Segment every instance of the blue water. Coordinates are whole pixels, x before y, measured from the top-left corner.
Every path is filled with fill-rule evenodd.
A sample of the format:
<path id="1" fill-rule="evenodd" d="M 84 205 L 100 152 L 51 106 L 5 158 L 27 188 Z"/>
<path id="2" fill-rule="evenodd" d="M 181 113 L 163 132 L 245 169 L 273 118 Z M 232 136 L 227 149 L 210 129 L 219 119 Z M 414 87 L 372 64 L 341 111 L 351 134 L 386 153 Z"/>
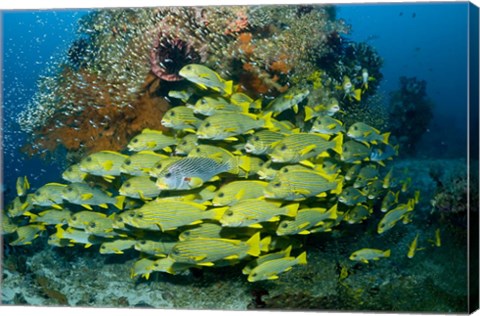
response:
<path id="1" fill-rule="evenodd" d="M 435 115 L 432 129 L 425 136 L 423 147 L 438 146 L 440 152 L 447 148 L 457 156 L 464 156 L 466 149 L 466 141 L 457 141 L 459 134 L 463 140 L 466 132 L 467 98 L 467 3 L 438 4 L 338 5 L 337 16 L 352 26 L 352 32 L 347 36 L 354 41 L 366 41 L 377 49 L 384 60 L 383 73 L 384 77 L 379 89 L 388 96 L 388 92 L 399 89 L 399 76 L 416 77 L 427 82 L 427 94 L 435 102 Z M 44 183 L 54 180 L 64 166 L 58 165 L 50 165 L 45 160 L 28 157 L 19 151 L 26 138 L 24 133 L 20 132 L 15 121 L 16 115 L 26 107 L 35 92 L 37 81 L 41 75 L 55 70 L 56 61 L 60 60 L 76 36 L 77 22 L 87 11 L 58 10 L 60 11 L 37 11 L 3 12 L 3 84 L 4 184 L 3 189 L 12 194 L 16 178 L 25 174 L 31 178 L 33 183 Z M 447 125 L 448 129 L 440 128 Z"/>

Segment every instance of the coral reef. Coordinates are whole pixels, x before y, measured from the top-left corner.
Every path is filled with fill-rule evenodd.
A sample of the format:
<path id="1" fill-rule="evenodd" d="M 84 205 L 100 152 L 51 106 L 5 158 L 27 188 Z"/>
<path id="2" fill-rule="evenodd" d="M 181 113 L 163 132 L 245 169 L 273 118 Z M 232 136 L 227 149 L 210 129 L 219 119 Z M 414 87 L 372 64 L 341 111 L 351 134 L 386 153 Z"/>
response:
<path id="1" fill-rule="evenodd" d="M 397 140 L 400 145 L 403 154 L 413 154 L 416 149 L 416 145 L 426 131 L 433 117 L 433 103 L 428 98 L 426 94 L 426 81 L 414 78 L 400 77 L 400 89 L 391 93 L 389 108 L 389 116 L 390 128 L 392 135 L 396 136 Z"/>
<path id="2" fill-rule="evenodd" d="M 40 153 L 45 154 L 62 147 L 71 152 L 78 151 L 77 158 L 101 148 L 116 150 L 123 148 L 133 132 L 139 132 L 143 127 L 159 128 L 158 122 L 151 122 L 149 118 L 166 109 L 167 105 L 160 98 L 166 97 L 173 84 L 181 79 L 178 75 L 178 70 L 187 63 L 201 62 L 216 70 L 223 76 L 228 76 L 240 82 L 238 88 L 253 96 L 266 94 L 277 95 L 312 71 L 316 62 L 328 49 L 326 44 L 330 33 L 341 34 L 349 31 L 343 22 L 334 20 L 331 7 L 325 6 L 268 6 L 254 7 L 233 6 L 229 7 L 194 7 L 122 9 L 93 11 L 81 20 L 78 39 L 73 42 L 66 55 L 55 67 L 56 71 L 40 80 L 37 93 L 26 110 L 19 115 L 18 121 L 22 129 L 32 136 L 24 151 L 31 154 Z M 114 134 L 115 138 L 107 141 L 103 136 Z M 137 120 L 135 127 L 124 123 Z"/>

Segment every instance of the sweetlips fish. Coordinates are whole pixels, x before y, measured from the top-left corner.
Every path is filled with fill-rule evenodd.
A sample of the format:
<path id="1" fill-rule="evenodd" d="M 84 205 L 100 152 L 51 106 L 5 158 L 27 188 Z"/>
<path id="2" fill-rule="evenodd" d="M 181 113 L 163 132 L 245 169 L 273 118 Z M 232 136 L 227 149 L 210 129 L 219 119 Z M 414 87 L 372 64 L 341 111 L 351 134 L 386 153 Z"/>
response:
<path id="1" fill-rule="evenodd" d="M 353 164 L 347 171 L 345 175 L 345 180 L 350 181 L 354 179 L 355 179 L 362 167 L 361 164 Z"/>
<path id="2" fill-rule="evenodd" d="M 198 127 L 201 122 L 201 120 L 194 116 L 194 112 L 192 109 L 185 106 L 177 106 L 168 110 L 163 116 L 161 122 L 162 125 L 168 128 L 171 128 L 175 130 L 181 130 L 189 132 L 195 133 L 196 128 Z"/>
<path id="3" fill-rule="evenodd" d="M 64 180 L 72 183 L 77 182 L 83 182 L 88 174 L 89 173 L 80 170 L 80 167 L 78 163 L 70 166 L 62 173 L 62 179 L 64 179 Z"/>
<path id="4" fill-rule="evenodd" d="M 306 208 L 300 209 L 294 219 L 286 219 L 281 221 L 278 226 L 276 233 L 278 236 L 291 235 L 302 234 L 300 235 L 309 234 L 311 229 L 323 223 L 323 221 L 330 219 L 334 220 L 338 218 L 337 211 L 337 203 L 329 209 L 317 207 L 315 208 Z"/>
<path id="5" fill-rule="evenodd" d="M 179 75 L 203 89 L 207 89 L 208 88 L 221 94 L 228 96 L 232 94 L 233 90 L 233 81 L 227 81 L 221 78 L 219 74 L 207 67 L 199 64 L 188 64 L 179 70 Z"/>
<path id="6" fill-rule="evenodd" d="M 219 96 L 209 97 L 211 96 L 206 96 L 201 98 L 193 105 L 186 105 L 193 110 L 193 113 L 208 116 L 223 112 L 239 112 L 248 113 L 250 103 L 243 102 L 239 105 L 231 103 L 226 99 Z"/>
<path id="7" fill-rule="evenodd" d="M 24 177 L 18 177 L 16 182 L 16 186 L 17 196 L 21 197 L 26 195 L 29 189 L 30 189 L 30 185 L 27 176 L 22 176 Z"/>
<path id="8" fill-rule="evenodd" d="M 151 229 L 166 231 L 176 229 L 182 226 L 198 224 L 208 219 L 219 220 L 223 214 L 226 208 L 215 208 L 207 210 L 205 205 L 197 203 L 164 199 L 157 199 L 146 203 L 142 207 L 127 212 L 128 215 L 124 217 L 125 223 L 138 228 Z"/>
<path id="9" fill-rule="evenodd" d="M 315 117 L 332 116 L 336 113 L 340 111 L 339 101 L 335 98 L 330 98 L 327 103 L 327 104 L 324 105 L 322 104 L 314 106 L 305 106 L 304 111 L 305 109 L 305 117 L 304 121 L 308 121 Z"/>
<path id="10" fill-rule="evenodd" d="M 85 229 L 86 226 L 91 222 L 95 220 L 100 219 L 107 218 L 107 215 L 103 213 L 98 212 L 86 211 L 81 211 L 71 215 L 71 216 L 67 221 L 69 227 L 80 229 Z"/>
<path id="11" fill-rule="evenodd" d="M 421 250 L 423 248 L 418 248 L 418 241 L 419 235 L 417 232 L 416 236 L 409 246 L 408 253 L 407 251 L 407 256 L 409 259 L 413 258 L 417 250 Z"/>
<path id="12" fill-rule="evenodd" d="M 169 153 L 173 150 L 169 146 L 175 145 L 177 141 L 174 137 L 166 135 L 161 131 L 144 128 L 142 132 L 131 139 L 128 145 L 128 150 L 137 152 L 146 150 L 153 151 L 162 150 Z"/>
<path id="13" fill-rule="evenodd" d="M 329 156 L 327 150 L 331 149 L 339 154 L 342 154 L 342 148 L 343 136 L 341 133 L 330 141 L 329 142 L 328 137 L 320 134 L 300 133 L 288 135 L 276 144 L 269 156 L 272 162 L 293 163 L 300 163 L 312 166 L 313 164 L 306 160 L 313 157 L 324 157 Z"/>
<path id="14" fill-rule="evenodd" d="M 68 220 L 71 216 L 72 212 L 65 208 L 61 210 L 55 209 L 46 210 L 41 212 L 37 214 L 34 214 L 28 211 L 23 214 L 30 218 L 29 223 L 38 223 L 46 225 L 66 224 Z"/>
<path id="15" fill-rule="evenodd" d="M 363 248 L 352 253 L 349 259 L 354 261 L 358 261 L 369 264 L 369 260 L 378 260 L 381 258 L 385 258 L 390 256 L 391 252 L 390 250 L 383 251 L 383 250 L 368 248 Z"/>
<path id="16" fill-rule="evenodd" d="M 278 172 L 280 168 L 279 165 L 275 164 L 272 167 L 272 162 L 273 161 L 269 160 L 260 164 L 260 168 L 257 172 L 257 174 L 261 180 L 270 180 L 274 179 Z"/>
<path id="17" fill-rule="evenodd" d="M 372 144 L 377 144 L 381 143 L 388 144 L 388 139 L 391 133 L 388 132 L 380 135 L 380 131 L 362 122 L 357 122 L 350 126 L 347 132 L 347 136 L 353 139 L 367 144 L 371 143 Z"/>
<path id="18" fill-rule="evenodd" d="M 314 122 L 310 131 L 310 133 L 318 133 L 330 135 L 338 134 L 342 132 L 346 132 L 342 122 L 329 116 L 321 116 L 316 118 Z"/>
<path id="19" fill-rule="evenodd" d="M 246 226 L 256 228 L 262 228 L 262 222 L 275 222 L 280 220 L 280 214 L 289 217 L 294 217 L 296 216 L 299 204 L 297 203 L 289 204 L 282 207 L 282 202 L 274 201 L 267 201 L 263 199 L 244 199 L 227 208 L 219 220 L 222 226 L 233 227 L 244 227 Z"/>
<path id="20" fill-rule="evenodd" d="M 62 194 L 62 198 L 73 204 L 81 205 L 87 209 L 92 210 L 92 206 L 99 206 L 103 208 L 108 208 L 108 204 L 112 204 L 117 208 L 121 210 L 122 209 L 125 198 L 124 196 L 111 197 L 110 195 L 103 191 L 97 188 L 91 187 L 85 183 L 71 183 L 63 189 Z"/>
<path id="21" fill-rule="evenodd" d="M 87 232 L 81 229 L 76 229 L 72 227 L 68 227 L 64 230 L 61 223 L 55 226 L 57 230 L 54 236 L 58 239 L 65 239 L 69 241 L 69 244 L 83 244 L 85 248 L 88 248 L 95 244 L 99 243 L 99 239 Z"/>
<path id="22" fill-rule="evenodd" d="M 338 201 L 346 205 L 351 206 L 361 203 L 366 202 L 367 198 L 363 192 L 353 187 L 345 187 L 347 188 L 343 188 L 343 190 L 340 194 L 338 198 Z"/>
<path id="23" fill-rule="evenodd" d="M 361 168 L 353 184 L 354 189 L 355 188 L 362 188 L 366 186 L 373 181 L 377 179 L 378 179 L 379 172 L 375 165 L 368 165 L 366 166 Z"/>
<path id="24" fill-rule="evenodd" d="M 392 180 L 393 172 L 393 168 L 391 168 L 384 177 L 382 186 L 384 189 L 388 189 L 388 188 L 392 187 Z"/>
<path id="25" fill-rule="evenodd" d="M 270 119 L 270 120 L 273 126 L 270 130 L 284 134 L 291 134 L 295 132 L 298 132 L 299 130 L 294 124 L 289 121 L 285 120 L 279 121 L 273 118 Z"/>
<path id="26" fill-rule="evenodd" d="M 363 161 L 368 161 L 371 153 L 371 148 L 359 142 L 352 140 L 344 142 L 342 148 L 342 153 L 340 158 L 343 162 L 350 163 L 359 164 Z"/>
<path id="27" fill-rule="evenodd" d="M 371 200 L 375 199 L 380 196 L 383 192 L 384 191 L 383 186 L 383 181 L 379 179 L 376 179 L 368 185 L 367 190 L 366 189 L 367 195 L 366 193 L 367 198 Z"/>
<path id="28" fill-rule="evenodd" d="M 204 182 L 208 181 L 218 174 L 231 170 L 233 166 L 228 162 L 220 162 L 214 159 L 202 157 L 186 157 L 172 163 L 165 167 L 157 176 L 156 185 L 162 190 L 186 190 L 200 187 Z"/>
<path id="29" fill-rule="evenodd" d="M 226 184 L 221 187 L 215 192 L 215 196 L 213 197 L 212 204 L 215 206 L 229 206 L 237 203 L 245 199 L 253 199 L 263 197 L 263 192 L 264 188 L 268 185 L 268 182 L 255 180 L 238 180 Z"/>
<path id="30" fill-rule="evenodd" d="M 292 171 L 287 173 L 277 175 L 268 185 L 264 190 L 264 196 L 267 198 L 295 201 L 303 200 L 309 197 L 317 196 L 322 197 L 326 196 L 326 192 L 330 191 L 335 194 L 339 194 L 342 191 L 343 177 L 336 177 L 319 173 L 315 171 Z"/>
<path id="31" fill-rule="evenodd" d="M 169 158 L 169 156 L 164 155 L 156 153 L 152 151 L 141 151 L 136 153 L 125 159 L 125 160 L 120 167 L 122 173 L 134 176 L 142 176 L 147 175 L 151 168 L 152 168 L 160 161 Z"/>
<path id="32" fill-rule="evenodd" d="M 370 157 L 370 160 L 375 162 L 381 165 L 381 166 L 385 166 L 385 161 L 388 160 L 393 160 L 393 157 L 398 155 L 398 153 L 399 145 L 393 146 L 389 144 L 385 144 L 383 147 L 379 148 L 377 147 L 372 149 Z"/>
<path id="33" fill-rule="evenodd" d="M 93 153 L 86 157 L 81 160 L 79 164 L 80 171 L 86 172 L 92 175 L 102 176 L 106 181 L 111 182 L 115 177 L 121 175 L 121 166 L 128 157 L 128 156 L 112 151 L 102 151 Z"/>
<path id="34" fill-rule="evenodd" d="M 244 146 L 246 152 L 251 153 L 255 155 L 263 155 L 271 153 L 275 144 L 282 140 L 286 136 L 282 133 L 276 132 L 268 130 L 260 130 L 262 131 L 257 131 L 252 135 L 248 138 L 246 143 Z"/>
<path id="35" fill-rule="evenodd" d="M 351 100 L 352 98 L 356 100 L 356 101 L 360 101 L 362 92 L 361 89 L 355 89 L 355 87 L 348 76 L 344 76 L 343 78 L 343 82 L 341 86 L 342 87 L 336 87 L 343 90 L 345 94 L 344 98 L 345 97 L 347 97 Z"/>
<path id="36" fill-rule="evenodd" d="M 397 191 L 397 193 L 393 193 L 392 191 L 388 191 L 385 195 L 382 201 L 381 207 L 381 211 L 385 213 L 386 212 L 391 209 L 391 207 L 397 203 L 398 203 L 398 200 L 400 191 Z"/>
<path id="37" fill-rule="evenodd" d="M 260 264 L 253 269 L 248 276 L 248 282 L 255 282 L 263 280 L 274 280 L 279 278 L 278 274 L 291 270 L 294 265 L 301 264 L 307 264 L 306 252 L 302 252 L 298 257 L 287 257 L 266 261 Z"/>
<path id="38" fill-rule="evenodd" d="M 264 255 L 260 256 L 255 259 L 251 261 L 242 269 L 242 273 L 246 275 L 250 274 L 251 271 L 257 266 L 265 262 L 272 260 L 283 258 L 290 257 L 290 253 L 292 249 L 292 245 L 289 245 L 286 249 L 276 252 L 272 253 L 268 253 Z"/>
<path id="39" fill-rule="evenodd" d="M 170 255 L 172 259 L 178 262 L 193 264 L 201 266 L 213 266 L 217 261 L 224 260 L 240 260 L 248 255 L 256 257 L 260 256 L 260 231 L 246 241 L 243 241 L 235 239 L 213 238 L 196 238 L 178 242 L 173 248 Z"/>
<path id="40" fill-rule="evenodd" d="M 256 100 L 253 100 L 252 98 L 245 94 L 240 92 L 236 92 L 231 95 L 229 99 L 231 103 L 240 107 L 243 108 L 247 105 L 249 109 L 256 110 L 260 110 L 262 107 L 262 99 L 260 98 Z"/>
<path id="41" fill-rule="evenodd" d="M 287 91 L 281 95 L 272 100 L 265 108 L 265 112 L 272 112 L 274 117 L 286 110 L 292 108 L 295 113 L 298 113 L 298 104 L 300 103 L 309 95 L 310 91 L 307 89 L 299 89 L 295 88 Z"/>
<path id="42" fill-rule="evenodd" d="M 130 277 L 133 278 L 137 276 L 137 275 L 141 275 L 143 277 L 147 280 L 149 279 L 150 275 L 153 270 L 154 260 L 152 260 L 147 258 L 143 258 L 135 262 L 131 270 Z"/>
<path id="43" fill-rule="evenodd" d="M 345 214 L 343 218 L 343 220 L 344 220 L 350 224 L 359 223 L 368 218 L 373 211 L 371 208 L 366 205 L 362 204 L 357 204 L 347 212 Z"/>
<path id="44" fill-rule="evenodd" d="M 190 268 L 195 267 L 195 265 L 177 262 L 169 256 L 168 257 L 155 260 L 153 264 L 153 267 L 151 267 L 152 271 L 166 272 L 167 273 L 174 275 L 178 274 Z"/>
<path id="45" fill-rule="evenodd" d="M 207 238 L 221 238 L 221 232 L 223 228 L 222 226 L 216 223 L 212 223 L 204 222 L 193 228 L 183 231 L 179 236 L 179 240 L 181 241 L 192 238 L 204 237 Z"/>
<path id="46" fill-rule="evenodd" d="M 17 217 L 23 215 L 24 213 L 33 209 L 33 199 L 34 193 L 29 193 L 31 194 L 28 194 L 24 197 L 18 197 L 20 196 L 15 197 L 15 198 L 12 203 L 7 206 L 6 209 L 7 215 L 11 218 Z"/>
<path id="47" fill-rule="evenodd" d="M 107 217 L 95 219 L 85 224 L 85 231 L 91 234 L 99 237 L 108 238 L 112 238 L 120 236 L 127 237 L 127 234 L 118 233 L 114 231 L 114 214 Z"/>
<path id="48" fill-rule="evenodd" d="M 132 249 L 137 242 L 137 240 L 129 239 L 118 239 L 113 241 L 103 242 L 100 246 L 99 252 L 102 254 L 124 254 L 124 250 Z"/>
<path id="49" fill-rule="evenodd" d="M 161 191 L 157 186 L 154 180 L 153 180 L 148 176 L 134 176 L 123 182 L 123 183 L 119 190 L 120 195 L 138 199 L 147 200 L 157 197 Z"/>
<path id="50" fill-rule="evenodd" d="M 48 183 L 36 190 L 32 197 L 32 204 L 42 206 L 51 206 L 58 209 L 62 209 L 60 205 L 63 201 L 63 189 L 68 185 L 57 183 Z"/>
<path id="51" fill-rule="evenodd" d="M 235 141 L 239 139 L 236 136 L 247 133 L 252 133 L 256 130 L 261 128 L 272 129 L 274 128 L 270 118 L 271 112 L 266 114 L 263 117 L 248 113 L 238 113 L 234 112 L 232 113 L 220 113 L 207 117 L 199 126 L 196 134 L 199 139 L 226 140 Z"/>
<path id="52" fill-rule="evenodd" d="M 188 134 L 184 136 L 179 140 L 175 149 L 175 154 L 178 155 L 186 155 L 191 151 L 195 149 L 198 144 L 198 139 L 196 134 Z"/>
<path id="53" fill-rule="evenodd" d="M 181 90 L 169 90 L 168 95 L 168 97 L 179 99 L 183 102 L 186 103 L 190 98 L 192 96 L 195 94 L 195 88 L 190 86 L 186 88 Z"/>
<path id="54" fill-rule="evenodd" d="M 148 240 L 139 240 L 134 244 L 134 249 L 140 252 L 155 256 L 156 257 L 166 257 L 171 251 L 173 247 L 177 242 L 176 241 L 158 240 L 160 241 Z"/>
<path id="55" fill-rule="evenodd" d="M 0 231 L 2 235 L 15 233 L 14 232 L 18 229 L 18 226 L 13 222 L 11 218 L 2 212 L 1 216 L 0 221 L 1 228 Z"/>
<path id="56" fill-rule="evenodd" d="M 174 156 L 159 160 L 148 172 L 148 174 L 152 177 L 157 178 L 160 173 L 169 165 L 174 162 L 178 161 L 182 159 L 182 157 Z"/>
<path id="57" fill-rule="evenodd" d="M 362 88 L 366 90 L 368 89 L 368 85 L 369 81 L 371 81 L 375 80 L 375 78 L 369 75 L 368 70 L 365 68 L 362 69 L 361 78 L 362 84 Z"/>
<path id="58" fill-rule="evenodd" d="M 219 163 L 231 165 L 231 169 L 226 172 L 234 174 L 239 174 L 242 170 L 246 172 L 250 172 L 250 156 L 244 155 L 236 156 L 231 152 L 221 147 L 217 146 L 209 145 L 204 145 L 199 145 L 186 156 L 189 157 L 202 157 L 216 159 Z"/>
<path id="59" fill-rule="evenodd" d="M 384 216 L 380 221 L 377 228 L 377 233 L 381 234 L 390 229 L 394 227 L 397 222 L 404 219 L 404 218 L 408 213 L 413 211 L 415 203 L 414 199 L 410 199 L 407 204 L 400 204 L 391 210 L 387 212 Z"/>
<path id="60" fill-rule="evenodd" d="M 28 245 L 32 244 L 32 241 L 40 235 L 40 232 L 46 230 L 46 229 L 45 225 L 41 224 L 31 224 L 24 226 L 18 227 L 15 231 L 17 235 L 17 239 L 16 239 L 9 243 L 9 244 L 13 246 L 24 245 Z"/>

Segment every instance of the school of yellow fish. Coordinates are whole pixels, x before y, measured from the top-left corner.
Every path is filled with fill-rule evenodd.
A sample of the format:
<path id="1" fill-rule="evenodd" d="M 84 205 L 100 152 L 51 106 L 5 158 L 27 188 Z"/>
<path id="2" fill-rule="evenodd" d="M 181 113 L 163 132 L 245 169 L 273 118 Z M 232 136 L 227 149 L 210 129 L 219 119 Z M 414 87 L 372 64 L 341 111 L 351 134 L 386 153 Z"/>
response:
<path id="1" fill-rule="evenodd" d="M 296 265 L 307 263 L 307 254 L 299 241 L 291 236 L 327 232 L 370 219 L 378 221 L 378 235 L 394 228 L 398 222 L 409 223 L 419 198 L 418 192 L 414 197 L 405 196 L 410 182 L 398 180 L 385 165 L 398 154 L 398 148 L 389 143 L 389 135 L 361 122 L 346 126 L 333 116 L 341 109 L 335 98 L 324 105 L 301 107 L 310 90 L 292 88 L 272 101 L 254 100 L 245 94 L 237 92 L 232 82 L 225 80 L 212 70 L 197 64 L 189 64 L 180 71 L 180 75 L 192 84 L 185 91 L 170 91 L 170 97 L 180 98 L 184 105 L 171 108 L 162 119 L 162 125 L 169 128 L 168 132 L 146 129 L 132 139 L 124 152 L 101 151 L 91 154 L 65 170 L 59 183 L 47 183 L 29 194 L 30 184 L 25 176 L 17 180 L 17 196 L 2 213 L 2 232 L 13 236 L 10 245 L 28 245 L 41 234 L 48 234 L 48 244 L 58 247 L 72 247 L 77 245 L 98 247 L 100 254 L 122 254 L 127 251 L 136 251 L 140 256 L 132 268 L 131 276 L 149 277 L 155 271 L 177 274 L 193 267 L 201 268 L 241 264 L 249 282 L 273 280 Z M 351 254 L 350 259 L 366 263 L 390 256 L 391 250 L 363 248 Z M 290 112 L 304 114 L 301 129 L 288 120 L 276 120 L 277 115 Z M 360 90 L 348 85 L 345 89 L 349 97 L 361 98 Z M 417 248 L 417 237 L 407 253 L 412 258 Z"/>

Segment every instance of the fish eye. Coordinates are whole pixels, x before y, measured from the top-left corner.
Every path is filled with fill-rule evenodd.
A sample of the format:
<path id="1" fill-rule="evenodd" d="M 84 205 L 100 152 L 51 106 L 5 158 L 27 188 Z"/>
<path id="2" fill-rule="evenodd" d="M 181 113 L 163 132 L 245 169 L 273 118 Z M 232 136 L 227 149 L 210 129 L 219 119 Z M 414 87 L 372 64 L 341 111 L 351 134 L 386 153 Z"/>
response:
<path id="1" fill-rule="evenodd" d="M 126 159 L 124 163 L 127 165 L 131 165 L 132 162 L 131 159 Z"/>
<path id="2" fill-rule="evenodd" d="M 143 240 L 139 242 L 141 243 L 140 244 L 144 245 L 147 243 L 145 242 L 147 241 Z"/>
<path id="3" fill-rule="evenodd" d="M 283 172 L 286 173 L 290 170 L 286 167 L 284 169 L 283 167 Z"/>
<path id="4" fill-rule="evenodd" d="M 286 145 L 282 145 L 280 149 L 281 151 L 285 151 L 287 148 L 287 146 Z"/>
<path id="5" fill-rule="evenodd" d="M 205 125 L 206 128 L 210 127 L 211 125 L 208 121 Z"/>
<path id="6" fill-rule="evenodd" d="M 71 168 L 70 166 L 67 170 L 67 171 L 72 172 L 73 170 L 72 166 Z"/>
<path id="7" fill-rule="evenodd" d="M 170 116 L 175 116 L 175 112 L 173 111 L 171 111 L 170 114 Z"/>
<path id="8" fill-rule="evenodd" d="M 355 258 L 357 257 L 357 254 L 352 254 L 352 257 Z"/>
<path id="9" fill-rule="evenodd" d="M 278 187 L 277 188 L 281 186 L 281 182 L 278 182 L 274 184 L 274 187 Z"/>
<path id="10" fill-rule="evenodd" d="M 116 217 L 116 221 L 121 222 L 123 222 L 123 218 L 122 217 L 118 217 L 117 219 Z"/>
<path id="11" fill-rule="evenodd" d="M 229 210 L 225 213 L 227 216 L 232 216 L 233 215 L 233 211 Z"/>
<path id="12" fill-rule="evenodd" d="M 72 192 L 73 190 L 73 188 L 72 187 L 68 187 L 67 190 L 68 192 Z"/>
<path id="13" fill-rule="evenodd" d="M 135 137 L 132 141 L 133 143 L 137 143 L 138 141 L 137 137 L 136 139 Z"/>
<path id="14" fill-rule="evenodd" d="M 260 137 L 259 139 L 259 136 L 256 136 L 252 139 L 255 141 L 259 141 Z"/>
<path id="15" fill-rule="evenodd" d="M 126 184 L 125 182 L 125 187 L 127 188 L 131 187 L 131 184 L 127 182 Z"/>
<path id="16" fill-rule="evenodd" d="M 101 249 L 106 249 L 106 247 L 107 246 L 103 245 L 102 244 Z"/>
<path id="17" fill-rule="evenodd" d="M 348 151 L 348 147 L 344 146 L 343 149 L 344 152 L 347 152 Z"/>
<path id="18" fill-rule="evenodd" d="M 288 222 L 287 224 L 286 222 L 282 224 L 281 227 L 282 228 L 287 228 L 288 226 Z"/>
<path id="19" fill-rule="evenodd" d="M 133 212 L 131 213 L 129 213 L 130 218 L 131 217 L 134 217 L 135 216 Z"/>
<path id="20" fill-rule="evenodd" d="M 165 178 L 170 178 L 172 174 L 170 172 L 166 174 L 165 173 Z"/>
<path id="21" fill-rule="evenodd" d="M 222 192 L 221 191 L 218 195 L 218 197 L 223 197 L 226 195 Z"/>
<path id="22" fill-rule="evenodd" d="M 182 141 L 181 145 L 186 145 L 187 143 L 187 141 L 185 140 L 183 141 Z"/>
<path id="23" fill-rule="evenodd" d="M 91 222 L 89 225 L 89 227 L 94 228 L 96 227 L 96 223 L 95 222 Z"/>
<path id="24" fill-rule="evenodd" d="M 159 264 L 155 262 L 153 265 L 154 267 L 158 267 L 159 265 Z"/>
<path id="25" fill-rule="evenodd" d="M 354 130 L 358 130 L 358 127 L 357 126 L 353 126 Z"/>
<path id="26" fill-rule="evenodd" d="M 87 162 L 91 162 L 92 160 L 92 158 L 91 157 L 87 157 L 86 160 Z"/>
<path id="27" fill-rule="evenodd" d="M 75 221 L 77 220 L 77 216 L 72 216 L 72 220 Z"/>
<path id="28" fill-rule="evenodd" d="M 41 194 L 38 190 L 35 194 L 36 196 L 40 196 Z"/>
<path id="29" fill-rule="evenodd" d="M 178 255 L 180 254 L 180 251 L 177 249 L 173 249 L 172 252 L 173 254 Z"/>
<path id="30" fill-rule="evenodd" d="M 186 230 L 183 234 L 186 236 L 190 236 L 191 232 L 187 231 Z"/>
<path id="31" fill-rule="evenodd" d="M 254 273 L 250 276 L 255 277 L 257 276 L 257 273 Z"/>
<path id="32" fill-rule="evenodd" d="M 197 148 L 196 151 L 198 153 L 202 152 L 201 151 L 200 148 Z"/>
<path id="33" fill-rule="evenodd" d="M 141 213 L 140 213 L 136 216 L 141 219 L 143 218 L 143 214 Z"/>

